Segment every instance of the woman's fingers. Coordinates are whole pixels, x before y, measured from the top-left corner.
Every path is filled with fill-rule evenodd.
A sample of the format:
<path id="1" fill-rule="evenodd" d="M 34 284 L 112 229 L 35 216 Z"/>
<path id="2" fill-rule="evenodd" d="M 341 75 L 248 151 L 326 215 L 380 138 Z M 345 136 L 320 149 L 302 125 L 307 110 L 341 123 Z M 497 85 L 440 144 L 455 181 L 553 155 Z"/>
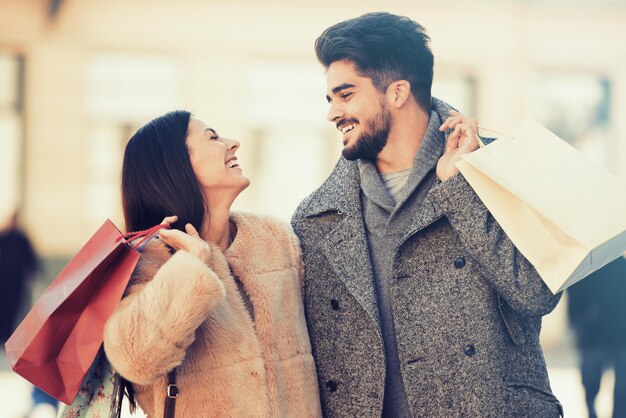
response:
<path id="1" fill-rule="evenodd" d="M 160 239 L 168 245 L 176 249 L 188 249 L 193 243 L 193 238 L 187 234 L 178 230 L 175 229 L 171 230 L 161 230 L 159 233 Z"/>
<path id="2" fill-rule="evenodd" d="M 192 236 L 198 236 L 199 238 L 199 234 L 198 232 L 192 224 L 188 223 L 185 226 L 186 233 Z"/>
<path id="3" fill-rule="evenodd" d="M 189 244 L 186 238 L 188 235 L 181 231 L 175 229 L 173 230 L 163 229 L 159 231 L 159 237 L 163 242 L 176 250 L 183 249 Z"/>
<path id="4" fill-rule="evenodd" d="M 178 218 L 176 215 L 172 215 L 174 216 L 165 217 L 161 223 L 162 224 L 170 225 L 178 220 Z"/>
<path id="5" fill-rule="evenodd" d="M 196 229 L 190 224 L 185 225 L 187 233 L 186 233 L 176 229 L 170 230 L 160 230 L 159 234 L 161 239 L 163 242 L 176 250 L 183 250 L 197 257 L 205 263 L 210 259 L 210 247 L 205 241 L 201 239 Z"/>

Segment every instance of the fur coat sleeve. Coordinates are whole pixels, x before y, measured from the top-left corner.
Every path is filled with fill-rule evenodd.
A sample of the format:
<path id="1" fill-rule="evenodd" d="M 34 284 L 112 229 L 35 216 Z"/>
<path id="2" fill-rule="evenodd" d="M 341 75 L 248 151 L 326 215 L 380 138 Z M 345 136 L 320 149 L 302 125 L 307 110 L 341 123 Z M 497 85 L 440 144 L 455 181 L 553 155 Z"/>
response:
<path id="1" fill-rule="evenodd" d="M 107 357 L 118 372 L 126 379 L 140 385 L 151 384 L 174 368 L 182 363 L 187 348 L 194 340 L 196 330 L 225 296 L 225 292 L 223 284 L 214 271 L 196 257 L 184 251 L 178 251 L 172 257 L 163 242 L 154 239 L 146 247 L 133 274 L 129 288 L 117 309 L 105 325 L 104 338 L 104 346 Z"/>

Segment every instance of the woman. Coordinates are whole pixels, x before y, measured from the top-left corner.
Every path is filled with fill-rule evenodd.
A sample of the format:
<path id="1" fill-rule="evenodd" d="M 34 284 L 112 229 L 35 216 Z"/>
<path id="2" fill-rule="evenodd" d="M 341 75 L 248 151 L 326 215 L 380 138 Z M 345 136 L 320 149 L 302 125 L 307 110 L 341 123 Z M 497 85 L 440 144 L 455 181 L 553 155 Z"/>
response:
<path id="1" fill-rule="evenodd" d="M 236 155 L 239 145 L 237 141 L 221 137 L 216 131 L 187 112 L 177 111 L 159 117 L 137 131 L 126 146 L 122 176 L 123 207 L 127 231 L 147 230 L 164 219 L 173 229 L 160 231 L 158 239 L 149 240 L 143 251 L 125 296 L 105 327 L 104 346 L 108 358 L 119 374 L 132 383 L 137 403 L 151 418 L 164 416 L 166 399 L 175 399 L 175 417 L 243 416 L 266 417 L 321 416 L 316 374 L 304 316 L 301 294 L 303 270 L 298 243 L 289 226 L 269 218 L 229 211 L 233 201 L 250 184 L 240 168 Z"/>

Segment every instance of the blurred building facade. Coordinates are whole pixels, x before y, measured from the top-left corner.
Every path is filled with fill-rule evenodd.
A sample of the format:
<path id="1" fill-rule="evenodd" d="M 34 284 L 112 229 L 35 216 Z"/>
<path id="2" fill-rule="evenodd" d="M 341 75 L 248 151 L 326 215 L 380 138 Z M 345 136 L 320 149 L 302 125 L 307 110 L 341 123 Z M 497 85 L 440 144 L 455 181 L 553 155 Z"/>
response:
<path id="1" fill-rule="evenodd" d="M 448 1 L 402 0 L 393 2 L 320 0 L 313 2 L 222 0 L 0 0 L 0 223 L 19 205 L 25 226 L 43 259 L 62 262 L 74 254 L 107 217 L 123 228 L 119 187 L 123 147 L 137 127 L 166 111 L 182 108 L 192 111 L 224 136 L 241 140 L 240 162 L 253 184 L 236 202 L 237 209 L 272 214 L 288 220 L 299 201 L 322 182 L 334 165 L 341 149 L 340 135 L 326 120 L 325 73 L 314 57 L 313 41 L 325 28 L 341 20 L 382 9 L 409 16 L 424 25 L 430 35 L 436 64 L 433 92 L 489 128 L 504 131 L 528 116 L 535 118 L 626 182 L 626 117 L 626 82 L 626 30 L 626 0 L 500 0 Z M 556 346 L 564 339 L 566 324 L 563 303 L 544 323 L 544 344 Z"/>
<path id="2" fill-rule="evenodd" d="M 66 256 L 74 252 L 107 216 L 123 227 L 119 194 L 119 178 L 124 144 L 138 126 L 166 111 L 178 108 L 189 109 L 224 135 L 242 140 L 240 156 L 244 171 L 254 183 L 242 196 L 238 208 L 269 213 L 288 219 L 296 204 L 324 179 L 334 165 L 340 149 L 340 137 L 326 121 L 325 79 L 313 53 L 313 41 L 324 28 L 338 21 L 382 8 L 411 17 L 424 25 L 431 36 L 436 63 L 434 93 L 479 120 L 482 126 L 505 130 L 527 116 L 535 117 L 626 181 L 626 120 L 616 116 L 626 113 L 626 48 L 616 40 L 626 38 L 626 5 L 620 2 L 506 1 L 447 2 L 399 1 L 383 6 L 376 1 L 342 2 L 320 1 L 296 6 L 286 1 L 137 0 L 43 1 L 0 0 L 0 213 L 7 213 L 14 205 L 22 205 L 25 223 L 42 255 Z"/>

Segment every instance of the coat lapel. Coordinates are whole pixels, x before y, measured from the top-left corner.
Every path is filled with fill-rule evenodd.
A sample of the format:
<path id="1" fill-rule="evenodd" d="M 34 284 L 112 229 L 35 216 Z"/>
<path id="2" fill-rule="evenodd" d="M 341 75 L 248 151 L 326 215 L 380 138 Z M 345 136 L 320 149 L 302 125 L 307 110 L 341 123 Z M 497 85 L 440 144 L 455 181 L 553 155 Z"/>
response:
<path id="1" fill-rule="evenodd" d="M 419 206 L 408 228 L 406 233 L 400 241 L 398 248 L 411 237 L 436 221 L 445 216 L 443 212 L 436 206 L 429 191 Z"/>
<path id="2" fill-rule="evenodd" d="M 361 219 L 356 217 L 347 217 L 328 237 L 322 248 L 335 273 L 345 284 L 348 290 L 378 324 L 378 312 L 374 287 L 372 270 L 368 246 L 363 224 Z"/>
<path id="3" fill-rule="evenodd" d="M 337 277 L 345 283 L 347 289 L 379 325 L 378 314 L 372 269 L 362 213 L 360 193 L 360 177 L 357 163 L 341 158 L 335 169 L 329 178 L 314 195 L 305 213 L 305 217 L 317 216 L 326 212 L 335 212 L 342 216 L 341 220 L 324 239 L 319 248 L 325 255 Z"/>

